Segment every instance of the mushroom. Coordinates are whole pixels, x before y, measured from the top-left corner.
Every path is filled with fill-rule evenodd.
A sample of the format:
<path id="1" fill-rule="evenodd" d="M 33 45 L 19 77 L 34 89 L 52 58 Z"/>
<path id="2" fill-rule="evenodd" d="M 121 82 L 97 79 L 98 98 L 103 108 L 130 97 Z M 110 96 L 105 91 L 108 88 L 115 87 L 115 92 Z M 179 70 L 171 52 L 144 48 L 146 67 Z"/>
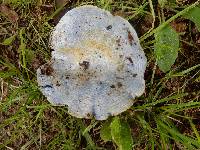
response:
<path id="1" fill-rule="evenodd" d="M 53 105 L 67 105 L 68 107 L 69 114 L 79 118 L 90 118 L 94 117 L 98 120 L 104 120 L 108 118 L 108 116 L 117 115 L 131 107 L 134 101 L 134 98 L 142 95 L 145 89 L 144 73 L 146 66 L 147 60 L 139 42 L 136 32 L 128 21 L 118 16 L 114 16 L 109 12 L 101 9 L 95 6 L 86 5 L 72 9 L 63 16 L 52 32 L 50 40 L 51 48 L 55 50 L 52 53 L 52 59 L 37 70 L 37 80 L 42 92 Z"/>

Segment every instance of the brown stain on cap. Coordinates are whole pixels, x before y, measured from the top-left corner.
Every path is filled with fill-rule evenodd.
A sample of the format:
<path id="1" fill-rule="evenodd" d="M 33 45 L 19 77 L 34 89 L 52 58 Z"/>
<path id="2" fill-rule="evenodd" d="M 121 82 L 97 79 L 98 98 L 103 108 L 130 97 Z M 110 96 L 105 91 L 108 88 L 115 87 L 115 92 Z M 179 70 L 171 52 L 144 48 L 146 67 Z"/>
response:
<path id="1" fill-rule="evenodd" d="M 83 67 L 84 70 L 88 69 L 90 64 L 88 61 L 83 61 L 83 62 L 78 64 L 82 67 Z"/>
<path id="2" fill-rule="evenodd" d="M 132 36 L 130 31 L 128 30 L 127 29 L 128 35 L 128 39 L 131 46 L 133 45 L 134 40 L 133 36 Z"/>
<path id="3" fill-rule="evenodd" d="M 112 51 L 113 50 L 104 43 L 100 43 L 94 40 L 90 40 L 86 41 L 87 48 L 88 47 L 89 47 L 94 50 L 94 48 L 97 52 L 97 49 L 99 53 L 103 54 L 104 57 L 108 58 L 112 58 L 113 56 Z"/>

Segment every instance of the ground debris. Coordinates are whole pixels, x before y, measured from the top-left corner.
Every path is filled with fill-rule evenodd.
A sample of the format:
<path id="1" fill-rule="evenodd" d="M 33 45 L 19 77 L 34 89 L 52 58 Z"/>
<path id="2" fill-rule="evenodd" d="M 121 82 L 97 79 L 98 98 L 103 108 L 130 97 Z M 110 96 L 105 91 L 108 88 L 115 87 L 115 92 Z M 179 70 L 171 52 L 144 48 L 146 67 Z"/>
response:
<path id="1" fill-rule="evenodd" d="M 2 14 L 8 18 L 8 20 L 12 22 L 13 23 L 17 23 L 17 22 L 19 18 L 18 14 L 15 12 L 17 11 L 15 11 L 6 5 L 4 4 L 0 4 L 0 10 Z"/>

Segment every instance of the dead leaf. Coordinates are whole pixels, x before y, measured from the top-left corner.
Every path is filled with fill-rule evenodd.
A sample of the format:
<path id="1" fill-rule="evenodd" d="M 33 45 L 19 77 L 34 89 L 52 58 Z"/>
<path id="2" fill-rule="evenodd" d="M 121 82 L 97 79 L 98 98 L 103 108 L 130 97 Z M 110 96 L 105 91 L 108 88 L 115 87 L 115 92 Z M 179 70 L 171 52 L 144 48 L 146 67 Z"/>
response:
<path id="1" fill-rule="evenodd" d="M 182 32 L 186 32 L 188 26 L 186 22 L 181 21 L 177 22 L 179 21 L 175 21 L 171 22 L 171 25 L 173 28 L 174 29 L 178 32 L 181 33 Z"/>
<path id="2" fill-rule="evenodd" d="M 0 6 L 0 10 L 2 14 L 8 18 L 8 20 L 9 20 L 14 23 L 16 23 L 18 21 L 19 17 L 17 13 L 13 10 L 4 4 L 1 4 Z"/>

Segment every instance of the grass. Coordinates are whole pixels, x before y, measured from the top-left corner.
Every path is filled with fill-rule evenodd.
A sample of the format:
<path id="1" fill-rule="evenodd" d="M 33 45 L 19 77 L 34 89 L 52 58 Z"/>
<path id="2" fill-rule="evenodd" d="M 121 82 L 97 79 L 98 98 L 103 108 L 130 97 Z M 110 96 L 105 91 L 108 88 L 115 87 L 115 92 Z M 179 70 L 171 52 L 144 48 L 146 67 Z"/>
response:
<path id="1" fill-rule="evenodd" d="M 126 0 L 102 0 L 84 1 L 80 0 L 74 1 L 62 1 L 59 5 L 56 1 L 50 0 L 1 0 L 0 25 L 0 80 L 1 84 L 0 105 L 0 149 L 88 149 L 117 149 L 115 143 L 110 141 L 104 142 L 100 136 L 100 130 L 105 121 L 78 119 L 68 115 L 66 107 L 56 107 L 51 105 L 41 93 L 38 88 L 36 80 L 36 69 L 50 59 L 51 50 L 48 45 L 49 34 L 64 12 L 76 6 L 87 4 L 92 4 L 110 11 L 125 18 L 134 26 L 140 37 L 142 46 L 148 59 L 148 66 L 145 74 L 146 86 L 146 92 L 140 97 L 136 99 L 134 105 L 127 111 L 118 116 L 128 123 L 130 127 L 133 140 L 133 149 L 200 149 L 200 120 L 199 122 L 200 104 L 199 98 L 200 92 L 199 80 L 200 72 L 200 65 L 199 46 L 200 35 L 193 23 L 186 19 L 180 17 L 197 3 L 170 0 L 162 7 L 156 2 L 152 0 L 142 0 L 138 1 Z M 179 55 L 170 71 L 164 73 L 157 67 L 157 63 L 154 54 L 154 45 L 155 41 L 152 35 L 166 26 L 168 23 L 177 31 L 180 36 L 181 46 L 179 51 Z"/>

